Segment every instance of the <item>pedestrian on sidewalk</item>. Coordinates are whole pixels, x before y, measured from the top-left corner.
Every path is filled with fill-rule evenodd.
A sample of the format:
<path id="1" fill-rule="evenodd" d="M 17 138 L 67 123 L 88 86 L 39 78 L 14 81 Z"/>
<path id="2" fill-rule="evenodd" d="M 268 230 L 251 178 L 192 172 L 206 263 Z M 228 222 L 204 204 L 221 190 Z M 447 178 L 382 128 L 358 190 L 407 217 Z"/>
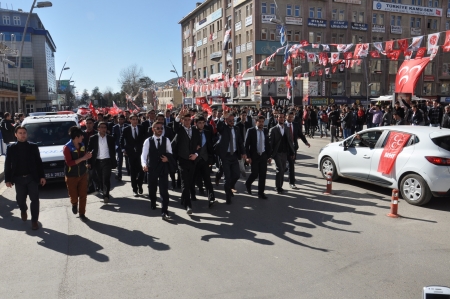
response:
<path id="1" fill-rule="evenodd" d="M 39 184 L 43 186 L 46 184 L 45 174 L 42 161 L 38 147 L 36 144 L 27 141 L 27 129 L 19 125 L 14 129 L 17 141 L 13 144 L 8 145 L 6 153 L 4 168 L 6 186 L 10 188 L 15 184 L 16 194 L 16 200 L 21 211 L 21 217 L 23 221 L 27 220 L 28 216 L 27 212 L 28 208 L 26 201 L 28 195 L 31 201 L 30 207 L 31 213 L 32 229 L 36 231 L 39 227 L 38 223 L 39 213 Z"/>
<path id="2" fill-rule="evenodd" d="M 79 209 L 79 216 L 82 221 L 86 221 L 87 217 L 85 216 L 88 184 L 88 171 L 86 161 L 92 157 L 92 153 L 86 151 L 85 145 L 83 143 L 84 134 L 80 128 L 74 126 L 69 129 L 69 135 L 71 139 L 64 147 L 63 150 L 65 161 L 65 179 L 72 207 L 72 213 L 77 214 Z"/>

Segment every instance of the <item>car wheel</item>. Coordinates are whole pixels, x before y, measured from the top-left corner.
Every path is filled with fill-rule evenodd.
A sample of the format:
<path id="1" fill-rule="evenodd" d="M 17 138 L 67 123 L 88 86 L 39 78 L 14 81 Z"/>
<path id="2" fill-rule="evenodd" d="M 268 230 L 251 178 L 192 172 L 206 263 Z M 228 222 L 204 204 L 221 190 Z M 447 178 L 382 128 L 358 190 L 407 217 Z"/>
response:
<path id="1" fill-rule="evenodd" d="M 322 175 L 326 180 L 327 177 L 327 175 L 330 171 L 332 174 L 332 180 L 335 181 L 339 178 L 334 161 L 330 157 L 326 157 L 321 160 L 321 162 L 320 167 Z"/>
<path id="2" fill-rule="evenodd" d="M 427 184 L 424 179 L 420 176 L 416 174 L 407 174 L 402 180 L 400 186 L 400 191 L 403 198 L 406 201 L 410 204 L 419 206 L 424 205 L 429 202 L 432 197 L 431 193 Z"/>

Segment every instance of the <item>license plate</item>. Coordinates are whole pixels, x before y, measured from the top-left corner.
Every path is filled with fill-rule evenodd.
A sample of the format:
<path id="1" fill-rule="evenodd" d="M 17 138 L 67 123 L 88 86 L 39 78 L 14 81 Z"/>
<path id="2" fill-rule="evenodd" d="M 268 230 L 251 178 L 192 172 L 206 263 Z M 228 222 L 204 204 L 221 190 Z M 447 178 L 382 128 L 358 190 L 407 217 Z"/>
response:
<path id="1" fill-rule="evenodd" d="M 65 175 L 65 173 L 63 172 L 57 172 L 55 173 L 46 173 L 45 176 L 47 178 L 57 178 L 64 177 Z"/>

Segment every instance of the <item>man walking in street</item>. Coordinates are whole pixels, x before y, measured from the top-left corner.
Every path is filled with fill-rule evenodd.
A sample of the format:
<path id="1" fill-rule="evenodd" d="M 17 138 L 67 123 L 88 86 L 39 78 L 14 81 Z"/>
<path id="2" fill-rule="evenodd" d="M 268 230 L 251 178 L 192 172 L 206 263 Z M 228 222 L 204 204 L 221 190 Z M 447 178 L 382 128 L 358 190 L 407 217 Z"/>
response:
<path id="1" fill-rule="evenodd" d="M 103 196 L 104 203 L 108 203 L 110 196 L 110 178 L 112 169 L 116 168 L 117 164 L 115 157 L 115 144 L 114 137 L 106 134 L 107 130 L 107 124 L 101 121 L 98 125 L 98 133 L 89 139 L 88 150 L 92 155 L 88 162 L 88 168 L 94 168 L 97 175 L 98 184 Z"/>
<path id="2" fill-rule="evenodd" d="M 285 115 L 283 112 L 279 112 L 277 118 L 278 124 L 274 127 L 270 129 L 269 134 L 270 143 L 272 151 L 272 155 L 270 156 L 274 159 L 276 166 L 276 186 L 275 190 L 279 195 L 284 191 L 283 186 L 285 169 L 288 155 L 294 160 L 295 154 L 294 144 L 290 134 L 285 125 Z"/>
<path id="3" fill-rule="evenodd" d="M 87 187 L 88 183 L 87 179 L 88 171 L 86 161 L 92 157 L 92 153 L 86 151 L 86 147 L 82 141 L 84 140 L 84 135 L 81 129 L 75 126 L 70 128 L 69 135 L 71 140 L 65 145 L 63 149 L 65 164 L 64 170 L 65 172 L 65 180 L 72 206 L 72 210 L 73 214 L 77 214 L 79 210 L 79 216 L 82 221 L 86 221 L 88 219 L 85 215 L 86 211 L 87 193 Z"/>
<path id="4" fill-rule="evenodd" d="M 226 203 L 231 205 L 231 197 L 234 196 L 232 189 L 234 187 L 240 176 L 240 172 L 238 159 L 240 158 L 246 160 L 247 157 L 245 153 L 244 142 L 243 137 L 234 125 L 234 121 L 235 115 L 227 111 L 218 122 L 217 129 L 221 136 L 219 144 L 219 156 L 222 163 L 222 166 L 225 177 L 224 189 L 226 194 Z"/>
<path id="5" fill-rule="evenodd" d="M 83 139 L 87 146 L 88 141 L 89 143 L 89 138 L 94 135 L 98 133 L 97 132 L 94 128 L 94 119 L 90 117 L 88 117 L 85 121 L 86 125 L 86 129 L 82 132 L 84 137 Z M 94 169 L 88 169 L 88 174 L 87 178 L 88 182 L 88 194 L 92 193 L 99 190 L 97 185 L 95 185 L 96 179 L 96 173 Z"/>
<path id="6" fill-rule="evenodd" d="M 245 150 L 248 154 L 247 161 L 251 166 L 251 173 L 245 184 L 247 192 L 252 195 L 251 186 L 258 177 L 258 197 L 262 199 L 268 199 L 265 193 L 265 189 L 267 170 L 267 164 L 271 162 L 270 156 L 271 152 L 270 144 L 268 134 L 268 130 L 264 128 L 265 116 L 258 116 L 256 126 L 249 129 L 245 139 Z"/>
<path id="7" fill-rule="evenodd" d="M 142 187 L 144 174 L 142 169 L 141 162 L 140 158 L 142 153 L 142 148 L 146 133 L 140 124 L 138 126 L 138 116 L 135 114 L 131 114 L 129 118 L 131 125 L 124 128 L 120 140 L 120 146 L 124 155 L 127 159 L 129 164 L 130 169 L 130 173 L 131 183 L 133 191 L 133 195 L 136 197 L 143 193 L 143 189 Z"/>
<path id="8" fill-rule="evenodd" d="M 28 208 L 26 201 L 28 195 L 31 201 L 30 207 L 31 213 L 32 229 L 36 231 L 39 227 L 38 223 L 39 213 L 39 184 L 43 186 L 46 184 L 44 169 L 38 146 L 35 144 L 27 141 L 27 129 L 22 126 L 17 126 L 14 131 L 18 142 L 8 145 L 6 152 L 6 157 L 4 167 L 6 187 L 10 188 L 15 185 L 17 203 L 21 211 L 21 217 L 23 221 L 27 220 L 28 216 L 27 212 Z"/>
<path id="9" fill-rule="evenodd" d="M 336 110 L 336 106 L 334 103 L 331 107 L 331 111 L 328 113 L 328 117 L 330 124 L 330 128 L 331 142 L 334 142 L 334 139 L 336 139 L 336 141 L 339 141 L 337 134 L 339 133 L 338 122 L 340 116 L 338 110 Z"/>
<path id="10" fill-rule="evenodd" d="M 430 127 L 438 127 L 441 125 L 443 116 L 443 111 L 436 100 L 434 100 L 432 106 L 433 104 L 432 108 L 430 108 L 428 115 L 429 115 L 430 123 Z"/>
<path id="11" fill-rule="evenodd" d="M 170 163 L 175 164 L 172 155 L 172 149 L 170 141 L 168 138 L 161 135 L 164 124 L 163 122 L 154 122 L 152 126 L 153 131 L 153 135 L 145 140 L 143 147 L 142 153 L 140 158 L 142 167 L 144 172 L 148 177 L 147 179 L 149 191 L 149 197 L 151 201 L 151 209 L 155 211 L 157 197 L 156 193 L 159 186 L 159 192 L 162 199 L 162 209 L 161 211 L 163 220 L 170 220 L 168 208 L 169 203 L 168 182 L 168 175 L 170 171 Z"/>
<path id="12" fill-rule="evenodd" d="M 123 158 L 123 154 L 122 150 L 120 146 L 120 138 L 124 128 L 129 125 L 125 125 L 125 117 L 124 115 L 120 115 L 118 119 L 119 123 L 113 127 L 113 135 L 115 142 L 117 157 L 117 170 L 118 170 L 116 178 L 119 181 L 123 180 L 122 179 Z M 129 169 L 128 162 L 126 162 L 126 167 L 128 175 L 129 173 Z"/>

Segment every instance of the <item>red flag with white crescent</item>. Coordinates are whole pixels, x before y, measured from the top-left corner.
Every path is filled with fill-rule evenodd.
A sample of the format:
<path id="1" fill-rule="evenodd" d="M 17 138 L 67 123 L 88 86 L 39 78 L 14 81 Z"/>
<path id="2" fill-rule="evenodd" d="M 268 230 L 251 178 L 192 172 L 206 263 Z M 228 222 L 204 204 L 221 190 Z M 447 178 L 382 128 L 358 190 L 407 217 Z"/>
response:
<path id="1" fill-rule="evenodd" d="M 445 41 L 442 47 L 444 53 L 445 52 L 450 52 L 450 30 L 449 30 L 445 32 L 447 33 L 446 34 Z"/>
<path id="2" fill-rule="evenodd" d="M 426 66 L 430 61 L 430 57 L 425 57 L 425 58 L 409 60 L 405 60 L 399 69 L 396 76 L 395 91 L 397 93 L 409 93 L 414 94 L 415 87 L 417 82 L 419 78 Z"/>
<path id="3" fill-rule="evenodd" d="M 419 59 L 423 58 L 423 57 L 425 54 L 427 49 L 424 47 L 422 47 L 418 49 L 416 54 L 415 59 Z"/>
<path id="4" fill-rule="evenodd" d="M 378 167 L 377 171 L 383 174 L 390 174 L 395 163 L 396 159 L 398 155 L 402 150 L 405 145 L 409 140 L 411 136 L 410 134 L 399 132 L 391 131 L 383 151 L 380 158 Z"/>

